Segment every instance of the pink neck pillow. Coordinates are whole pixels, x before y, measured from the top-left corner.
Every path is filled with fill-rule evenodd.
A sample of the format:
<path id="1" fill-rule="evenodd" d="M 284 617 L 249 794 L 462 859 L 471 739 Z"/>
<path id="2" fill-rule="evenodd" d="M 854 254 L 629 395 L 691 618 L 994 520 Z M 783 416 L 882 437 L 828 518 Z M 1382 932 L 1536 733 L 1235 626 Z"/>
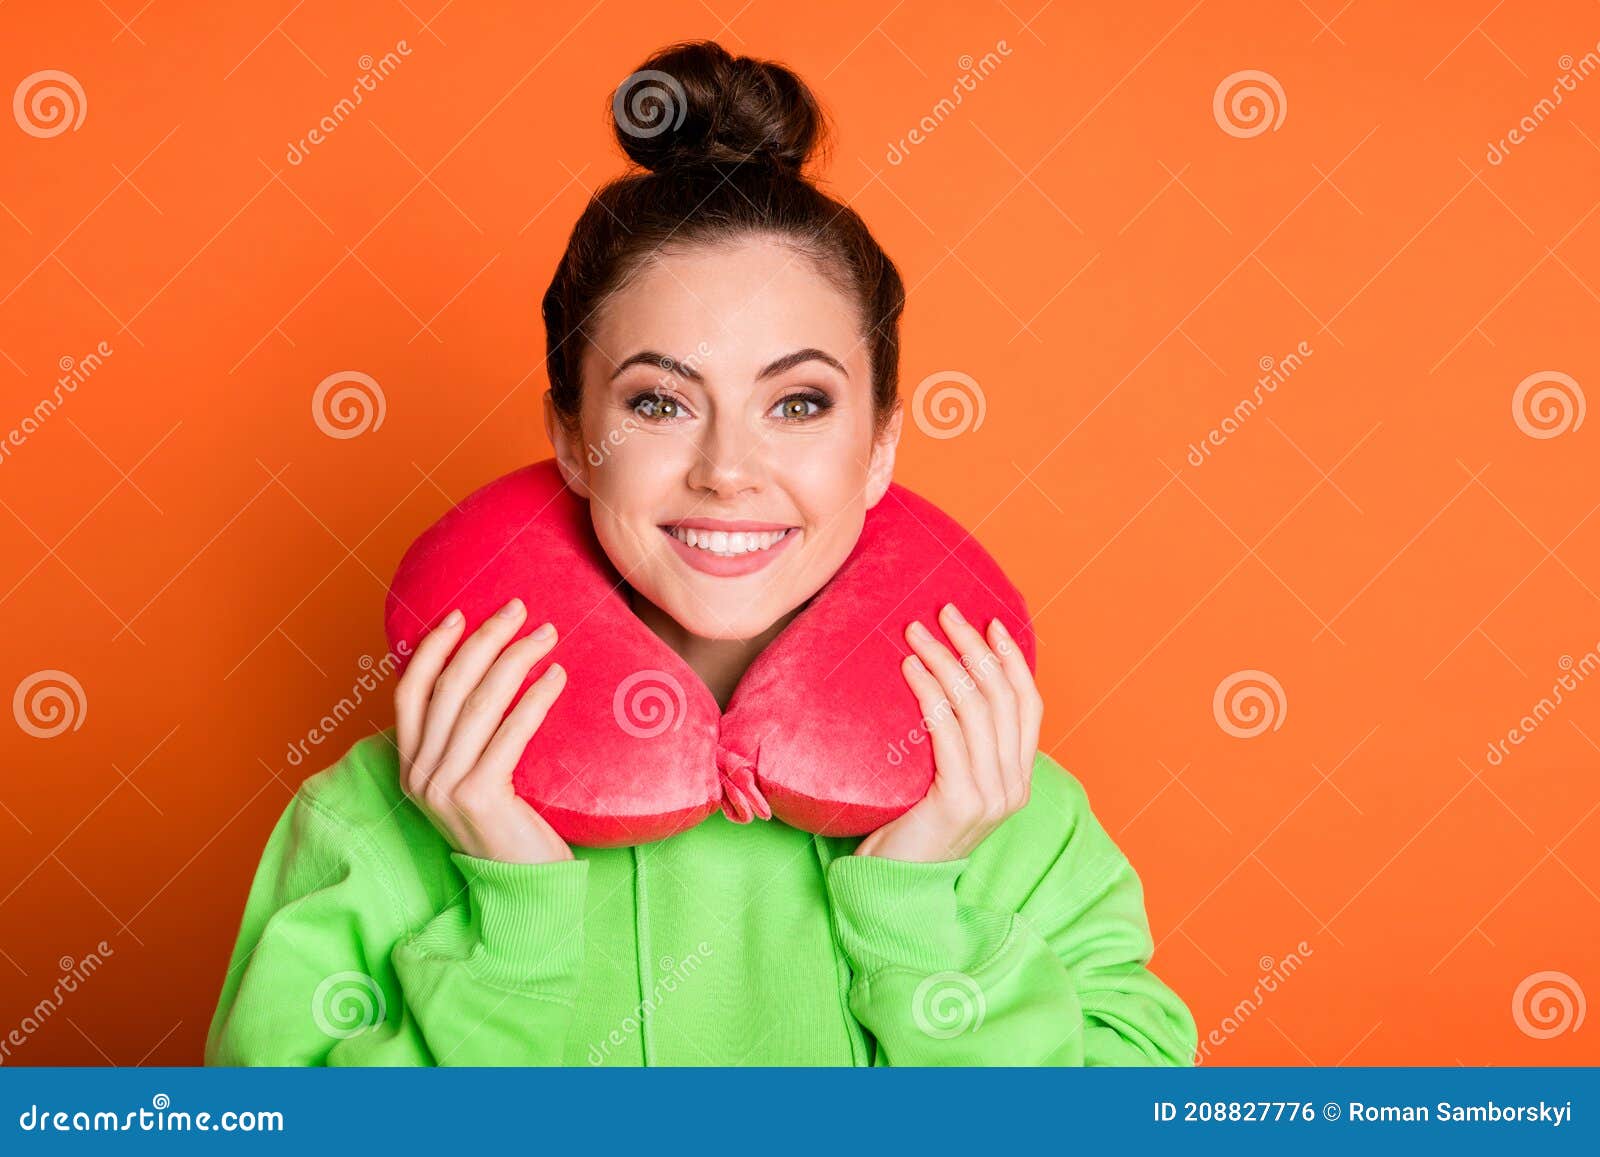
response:
<path id="1" fill-rule="evenodd" d="M 1036 645 L 1023 598 L 979 544 L 933 504 L 895 483 L 866 515 L 861 537 L 843 565 L 747 668 L 724 713 L 701 678 L 630 610 L 625 585 L 594 536 L 587 502 L 566 488 L 553 458 L 518 469 L 474 491 L 421 535 L 404 554 L 386 598 L 386 638 L 402 669 L 422 637 L 459 606 L 469 633 L 515 595 L 529 608 L 519 638 L 549 620 L 558 629 L 558 644 L 528 673 L 524 689 L 553 661 L 563 664 L 569 679 L 514 770 L 513 788 L 570 845 L 604 847 L 654 842 L 696 825 L 719 807 L 734 822 L 776 818 L 799 829 L 830 836 L 863 835 L 900 815 L 926 795 L 935 765 L 922 711 L 899 666 L 910 650 L 902 631 L 916 617 L 947 646 L 936 612 L 951 601 L 981 630 L 999 616 L 1034 668 Z"/>

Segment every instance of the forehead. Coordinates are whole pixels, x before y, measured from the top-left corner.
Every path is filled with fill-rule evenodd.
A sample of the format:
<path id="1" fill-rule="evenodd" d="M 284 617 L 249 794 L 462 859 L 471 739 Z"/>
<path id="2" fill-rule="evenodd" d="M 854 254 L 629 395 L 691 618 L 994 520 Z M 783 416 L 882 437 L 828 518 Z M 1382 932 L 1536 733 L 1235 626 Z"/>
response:
<path id="1" fill-rule="evenodd" d="M 794 349 L 815 346 L 835 355 L 848 366 L 866 360 L 856 303 L 806 255 L 777 239 L 760 237 L 710 245 L 661 249 L 642 263 L 625 285 L 607 299 L 590 330 L 591 342 L 613 363 L 646 346 L 681 358 L 692 354 L 701 342 L 728 365 L 759 361 L 761 365 Z"/>

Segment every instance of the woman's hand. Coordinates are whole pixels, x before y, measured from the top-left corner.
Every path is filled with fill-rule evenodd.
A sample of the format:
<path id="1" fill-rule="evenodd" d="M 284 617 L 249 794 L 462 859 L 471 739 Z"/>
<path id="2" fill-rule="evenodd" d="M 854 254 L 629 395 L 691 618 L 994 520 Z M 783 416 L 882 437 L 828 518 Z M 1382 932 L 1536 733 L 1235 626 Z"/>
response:
<path id="1" fill-rule="evenodd" d="M 988 625 L 988 641 L 948 603 L 939 614 L 942 628 L 961 651 L 960 661 L 919 622 L 912 622 L 905 634 L 915 653 L 904 660 L 901 668 L 922 709 L 935 760 L 936 776 L 925 797 L 900 817 L 875 830 L 858 845 L 855 854 L 918 861 L 962 859 L 1008 817 L 1027 803 L 1044 706 L 1021 650 L 997 618 Z"/>
<path id="2" fill-rule="evenodd" d="M 446 666 L 445 660 L 462 632 L 465 620 L 458 609 L 420 642 L 395 691 L 401 784 L 406 793 L 454 849 L 475 857 L 513 863 L 539 863 L 574 859 L 570 848 L 514 790 L 511 773 L 565 683 L 565 671 L 555 663 L 529 687 L 509 715 L 501 716 L 533 664 L 549 652 L 557 636 L 551 623 L 507 646 L 526 615 L 521 600 L 515 598 L 471 634 Z"/>

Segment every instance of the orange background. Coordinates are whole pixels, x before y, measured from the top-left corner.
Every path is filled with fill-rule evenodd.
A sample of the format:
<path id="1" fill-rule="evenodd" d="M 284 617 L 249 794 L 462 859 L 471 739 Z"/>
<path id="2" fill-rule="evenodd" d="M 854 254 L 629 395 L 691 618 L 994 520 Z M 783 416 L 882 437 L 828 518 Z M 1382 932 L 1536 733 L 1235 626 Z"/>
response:
<path id="1" fill-rule="evenodd" d="M 903 388 L 950 370 L 972 376 L 985 407 L 956 438 L 907 422 L 897 476 L 971 526 L 1023 589 L 1038 619 L 1045 748 L 1085 782 L 1096 812 L 1141 873 L 1158 948 L 1151 967 L 1189 1002 L 1205 1038 L 1302 939 L 1310 950 L 1296 974 L 1211 1048 L 1206 1064 L 1565 1064 L 1600 1061 L 1600 1023 L 1537 1038 L 1520 1029 L 1512 998 L 1525 977 L 1556 970 L 1570 998 L 1600 995 L 1600 681 L 1580 688 L 1497 767 L 1485 752 L 1600 641 L 1599 418 L 1536 438 L 1513 418 L 1512 394 L 1529 375 L 1558 370 L 1592 393 L 1600 381 L 1600 76 L 1587 77 L 1496 165 L 1486 155 L 1600 38 L 1595 4 L 1165 3 L 621 3 L 521 6 L 383 0 L 344 5 L 16 1 L 0 8 L 0 96 L 44 68 L 72 73 L 86 96 L 78 129 L 36 138 L 0 105 L 0 439 L 52 392 L 61 359 L 114 350 L 46 422 L 0 460 L 0 688 L 8 697 L 36 671 L 65 670 L 83 687 L 76 729 L 42 740 L 5 720 L 0 796 L 0 1036 L 53 987 L 59 963 L 109 941 L 115 956 L 11 1057 L 10 1064 L 196 1064 L 262 842 L 299 780 L 393 717 L 386 686 L 299 768 L 285 754 L 382 653 L 381 600 L 401 551 L 456 497 L 548 451 L 539 422 L 544 339 L 537 303 L 587 193 L 623 166 L 606 129 L 610 91 L 658 45 L 700 35 L 790 64 L 818 91 L 839 130 L 826 186 L 862 212 L 906 276 Z M 325 436 L 310 411 L 317 383 L 345 369 L 372 375 L 387 403 L 383 423 L 352 439 Z M 1219 82 L 1245 68 L 1267 71 L 1283 89 L 1283 123 L 1255 136 L 1226 133 L 1212 107 Z M 1240 670 L 1265 670 L 1282 685 L 1281 726 L 1247 740 L 1219 726 L 1213 692 Z M 1314 351 L 1201 466 L 1185 454 L 1302 341 Z M 411 53 L 297 166 L 285 154 L 400 39 Z M 933 111 L 968 67 L 1003 40 L 1010 51 L 947 116 Z M 937 126 L 893 164 L 888 149 L 927 115 Z"/>

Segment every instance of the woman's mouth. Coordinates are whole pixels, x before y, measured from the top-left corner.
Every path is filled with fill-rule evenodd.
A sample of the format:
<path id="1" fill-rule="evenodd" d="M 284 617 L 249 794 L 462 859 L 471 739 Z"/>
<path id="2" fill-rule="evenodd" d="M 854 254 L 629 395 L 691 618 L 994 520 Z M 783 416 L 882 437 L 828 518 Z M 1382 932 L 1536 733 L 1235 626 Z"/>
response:
<path id="1" fill-rule="evenodd" d="M 798 527 L 783 527 L 776 524 L 717 524 L 708 520 L 692 520 L 685 523 L 662 525 L 661 529 L 671 542 L 672 548 L 686 564 L 703 573 L 721 576 L 735 576 L 749 574 L 762 569 L 772 562 L 798 534 Z"/>

